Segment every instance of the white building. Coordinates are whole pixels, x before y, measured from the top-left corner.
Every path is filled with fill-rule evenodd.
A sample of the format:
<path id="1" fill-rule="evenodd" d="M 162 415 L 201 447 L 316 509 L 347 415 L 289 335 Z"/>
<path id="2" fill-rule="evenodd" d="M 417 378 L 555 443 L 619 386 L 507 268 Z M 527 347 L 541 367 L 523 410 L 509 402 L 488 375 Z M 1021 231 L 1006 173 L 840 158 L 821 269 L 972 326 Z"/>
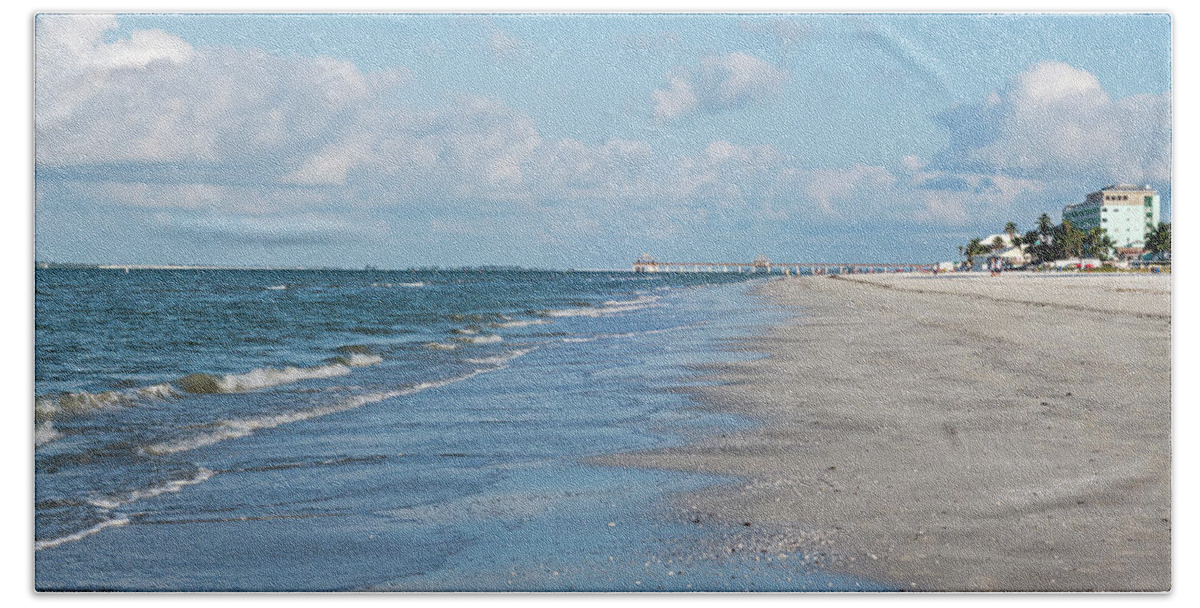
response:
<path id="1" fill-rule="evenodd" d="M 1014 238 L 1005 233 L 1000 233 L 986 236 L 981 240 L 981 244 L 992 252 L 982 258 L 986 259 L 988 256 L 994 255 L 1002 259 L 1010 266 L 1018 266 L 1026 263 L 1030 261 L 1031 256 L 1026 253 L 1026 247 L 1015 243 Z M 993 248 L 998 238 L 1002 246 L 998 249 Z"/>
<path id="2" fill-rule="evenodd" d="M 1117 184 L 1104 187 L 1099 191 L 1087 195 L 1085 202 L 1064 207 L 1063 218 L 1077 228 L 1085 231 L 1095 227 L 1104 228 L 1116 247 L 1140 249 L 1144 248 L 1146 234 L 1159 223 L 1159 194 L 1148 185 L 1141 187 L 1125 184 Z"/>

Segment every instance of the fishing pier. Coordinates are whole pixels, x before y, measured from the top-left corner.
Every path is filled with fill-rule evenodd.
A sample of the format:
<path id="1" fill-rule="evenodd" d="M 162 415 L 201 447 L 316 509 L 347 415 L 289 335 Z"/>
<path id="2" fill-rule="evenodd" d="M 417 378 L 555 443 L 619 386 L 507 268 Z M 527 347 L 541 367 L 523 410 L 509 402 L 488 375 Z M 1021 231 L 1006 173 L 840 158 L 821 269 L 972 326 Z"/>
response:
<path id="1" fill-rule="evenodd" d="M 933 272 L 937 264 L 929 263 L 898 263 L 894 262 L 880 263 L 854 262 L 840 263 L 818 262 L 774 262 L 762 255 L 757 256 L 752 262 L 666 262 L 658 261 L 646 253 L 633 262 L 633 272 L 638 273 L 731 273 L 745 274 L 752 273 L 777 274 L 787 276 L 891 273 L 904 272 Z"/>

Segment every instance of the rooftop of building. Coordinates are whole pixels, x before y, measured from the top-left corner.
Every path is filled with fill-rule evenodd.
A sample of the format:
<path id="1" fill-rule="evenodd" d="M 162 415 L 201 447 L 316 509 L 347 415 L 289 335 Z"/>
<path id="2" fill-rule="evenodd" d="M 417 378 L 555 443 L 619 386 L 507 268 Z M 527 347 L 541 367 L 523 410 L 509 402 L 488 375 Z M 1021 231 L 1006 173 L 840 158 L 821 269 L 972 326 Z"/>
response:
<path id="1" fill-rule="evenodd" d="M 1139 186 L 1131 184 L 1121 183 L 1108 185 L 1100 189 L 1100 192 L 1111 191 L 1154 191 L 1150 185 Z"/>

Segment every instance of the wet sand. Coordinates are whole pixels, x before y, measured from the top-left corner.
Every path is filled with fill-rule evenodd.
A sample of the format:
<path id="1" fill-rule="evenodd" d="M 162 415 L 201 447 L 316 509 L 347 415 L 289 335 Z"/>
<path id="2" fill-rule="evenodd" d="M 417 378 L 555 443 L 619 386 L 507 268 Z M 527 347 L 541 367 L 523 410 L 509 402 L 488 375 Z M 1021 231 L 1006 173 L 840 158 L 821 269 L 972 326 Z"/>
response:
<path id="1" fill-rule="evenodd" d="M 754 532 L 755 544 L 742 550 L 772 555 L 781 550 L 820 555 L 826 567 L 912 590 L 958 591 L 1015 590 L 1164 591 L 1171 586 L 1171 288 L 1169 276 L 1131 275 L 1045 276 L 1011 273 L 996 279 L 986 275 L 809 277 L 774 280 L 761 288 L 761 294 L 796 316 L 739 346 L 769 354 L 767 358 L 713 370 L 721 386 L 704 388 L 698 396 L 704 406 L 749 416 L 762 423 L 758 429 L 702 440 L 689 446 L 608 458 L 612 464 L 685 470 L 739 476 L 743 483 L 679 497 L 680 515 L 696 523 Z"/>

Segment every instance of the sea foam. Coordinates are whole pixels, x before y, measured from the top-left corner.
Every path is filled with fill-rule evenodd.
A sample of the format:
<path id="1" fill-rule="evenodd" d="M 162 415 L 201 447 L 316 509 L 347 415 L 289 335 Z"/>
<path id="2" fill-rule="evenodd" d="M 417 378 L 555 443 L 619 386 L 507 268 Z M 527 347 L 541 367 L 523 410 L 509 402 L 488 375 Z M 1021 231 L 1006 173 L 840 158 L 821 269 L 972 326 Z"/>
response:
<path id="1" fill-rule="evenodd" d="M 578 316 L 597 317 L 608 316 L 640 310 L 658 305 L 659 296 L 640 296 L 632 300 L 622 301 L 608 301 L 598 307 L 579 307 L 575 308 L 550 310 L 543 313 L 547 316 L 554 317 L 574 317 Z"/>
<path id="2" fill-rule="evenodd" d="M 549 324 L 553 321 L 546 319 L 536 319 L 534 320 L 522 320 L 498 322 L 490 323 L 489 326 L 495 328 L 519 328 L 534 325 Z"/>
<path id="3" fill-rule="evenodd" d="M 213 425 L 213 430 L 188 437 L 161 442 L 145 446 L 142 450 L 148 454 L 163 455 L 189 451 L 215 444 L 224 441 L 248 436 L 261 429 L 267 429 L 350 410 L 388 399 L 417 393 L 427 389 L 440 387 L 468 379 L 492 369 L 477 369 L 470 373 L 441 380 L 418 383 L 397 390 L 365 394 L 347 399 L 334 404 L 253 418 L 219 421 Z"/>
<path id="4" fill-rule="evenodd" d="M 487 335 L 476 335 L 459 337 L 455 338 L 456 341 L 477 344 L 481 344 L 500 343 L 503 339 L 501 336 L 493 334 L 489 334 Z"/>
<path id="5" fill-rule="evenodd" d="M 198 394 L 235 393 L 251 391 L 306 380 L 341 376 L 351 373 L 351 367 L 363 367 L 377 364 L 384 360 L 380 356 L 364 352 L 351 351 L 334 358 L 331 362 L 323 365 L 308 367 L 259 368 L 244 373 L 219 376 L 201 373 L 191 374 L 175 381 L 175 385 L 183 392 Z"/>
<path id="6" fill-rule="evenodd" d="M 525 349 L 516 349 L 503 354 L 490 357 L 472 358 L 464 358 L 463 361 L 474 364 L 495 365 L 502 365 L 519 357 L 524 356 L 538 347 L 532 347 Z"/>
<path id="7" fill-rule="evenodd" d="M 132 491 L 122 495 L 89 499 L 89 502 L 95 506 L 106 509 L 111 510 L 127 504 L 169 493 L 175 493 L 188 486 L 205 482 L 215 474 L 212 470 L 202 467 L 191 477 L 174 480 L 142 489 Z"/>
<path id="8" fill-rule="evenodd" d="M 36 448 L 62 437 L 62 433 L 55 429 L 50 421 L 43 421 L 35 424 L 35 448 Z"/>
<path id="9" fill-rule="evenodd" d="M 35 551 L 56 547 L 68 543 L 80 540 L 110 527 L 124 526 L 130 523 L 129 517 L 122 517 L 106 520 L 99 523 L 87 529 L 59 538 L 35 542 L 34 547 Z"/>
<path id="10" fill-rule="evenodd" d="M 40 420 L 52 419 L 64 415 L 74 415 L 108 407 L 133 405 L 146 400 L 161 400 L 180 396 L 172 385 L 164 383 L 134 389 L 105 391 L 96 393 L 82 392 L 67 392 L 44 395 L 35 398 L 35 419 Z"/>

